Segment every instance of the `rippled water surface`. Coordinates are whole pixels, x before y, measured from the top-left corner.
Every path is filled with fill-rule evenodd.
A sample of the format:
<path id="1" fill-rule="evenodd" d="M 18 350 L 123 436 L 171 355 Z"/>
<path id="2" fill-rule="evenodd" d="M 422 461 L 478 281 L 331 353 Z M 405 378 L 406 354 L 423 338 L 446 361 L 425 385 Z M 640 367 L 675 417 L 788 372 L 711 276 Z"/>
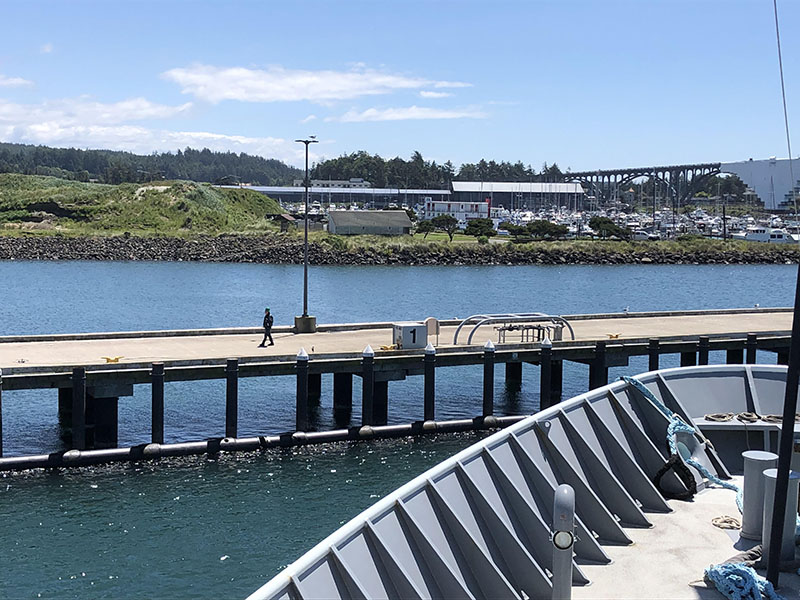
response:
<path id="1" fill-rule="evenodd" d="M 342 443 L 295 450 L 277 450 L 212 459 L 194 458 L 139 465 L 118 465 L 53 473 L 37 472 L 0 475 L 0 539 L 3 545 L 0 597 L 243 597 L 257 588 L 284 566 L 384 494 L 479 438 L 475 433 L 357 444 Z M 631 311 L 792 305 L 796 266 L 589 266 L 525 267 L 311 267 L 310 271 L 310 312 L 321 322 L 416 320 L 431 316 L 446 318 L 484 312 L 542 311 L 556 314 Z M 192 328 L 259 325 L 264 305 L 270 306 L 278 324 L 289 324 L 302 305 L 302 267 L 228 264 L 75 262 L 0 262 L 0 335 L 62 332 Z M 28 391 L 3 394 L 4 443 L 7 455 L 60 450 L 54 391 Z M 224 382 L 170 383 L 166 391 L 166 438 L 175 441 L 222 435 L 224 426 Z M 243 381 L 240 390 L 240 433 L 246 435 L 280 432 L 292 428 L 294 383 L 290 377 Z M 437 418 L 471 417 L 480 411 L 481 378 L 474 367 L 437 370 Z M 132 398 L 120 398 L 120 445 L 148 441 L 150 390 L 138 385 Z M 506 389 L 500 369 L 495 383 L 498 415 L 537 410 L 538 372 L 526 365 L 522 389 Z M 421 418 L 422 378 L 390 383 L 390 423 Z M 564 397 L 585 391 L 588 367 L 573 364 L 565 368 Z M 331 380 L 326 375 L 315 423 L 319 428 L 333 427 Z M 626 368 L 611 369 L 611 376 L 646 370 L 646 358 L 637 358 Z M 759 361 L 775 362 L 774 355 L 760 352 Z M 664 366 L 675 365 L 677 357 L 664 357 Z M 353 423 L 361 418 L 355 401 Z M 361 394 L 355 377 L 354 399 Z"/>

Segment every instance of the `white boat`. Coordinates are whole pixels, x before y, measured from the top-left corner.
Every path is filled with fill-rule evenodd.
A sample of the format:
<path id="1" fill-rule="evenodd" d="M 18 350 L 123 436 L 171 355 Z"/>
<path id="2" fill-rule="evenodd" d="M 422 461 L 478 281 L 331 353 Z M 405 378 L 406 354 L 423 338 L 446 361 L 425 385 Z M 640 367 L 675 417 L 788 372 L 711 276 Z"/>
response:
<path id="1" fill-rule="evenodd" d="M 714 517 L 736 514 L 735 492 L 719 486 L 740 482 L 743 449 L 774 449 L 779 425 L 769 421 L 714 420 L 710 413 L 780 414 L 785 390 L 786 367 L 771 365 L 728 365 L 667 369 L 616 382 L 551 407 L 489 437 L 432 468 L 363 512 L 278 574 L 249 598 L 253 600 L 326 598 L 553 598 L 554 572 L 559 572 L 575 598 L 717 598 L 702 582 L 704 569 L 758 543 L 716 528 L 711 522 Z M 557 555 L 554 499 L 565 483 L 574 490 L 576 519 L 563 547 L 569 553 Z M 800 597 L 800 576 L 782 573 L 780 592 L 787 598 Z M 676 416 L 696 430 L 667 433 Z"/>
<path id="2" fill-rule="evenodd" d="M 733 233 L 732 236 L 734 239 L 757 242 L 782 244 L 789 243 L 796 243 L 800 242 L 800 237 L 789 233 L 783 229 L 768 227 L 751 226 L 742 232 Z"/>

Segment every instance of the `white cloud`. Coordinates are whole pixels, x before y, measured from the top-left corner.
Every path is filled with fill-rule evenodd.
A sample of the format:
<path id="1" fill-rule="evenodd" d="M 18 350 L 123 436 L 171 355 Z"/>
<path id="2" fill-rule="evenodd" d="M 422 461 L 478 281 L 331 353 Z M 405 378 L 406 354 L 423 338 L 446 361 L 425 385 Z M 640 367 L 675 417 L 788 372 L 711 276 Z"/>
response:
<path id="1" fill-rule="evenodd" d="M 62 100 L 33 105 L 17 104 L 0 100 L 0 139 L 4 141 L 64 147 L 122 150 L 145 154 L 155 151 L 174 151 L 188 146 L 196 148 L 207 147 L 212 150 L 240 152 L 278 159 L 299 166 L 304 162 L 304 150 L 300 145 L 280 138 L 231 135 L 200 131 L 175 131 L 145 127 L 129 123 L 136 120 L 174 117 L 191 108 L 191 103 L 178 106 L 157 105 L 142 98 L 107 104 L 80 99 Z"/>
<path id="2" fill-rule="evenodd" d="M 186 112 L 193 106 L 190 102 L 175 107 L 153 103 L 143 98 L 134 98 L 115 103 L 103 103 L 91 101 L 85 98 L 48 101 L 38 104 L 19 104 L 0 100 L 0 125 L 6 124 L 26 126 L 55 124 L 59 127 L 110 125 L 145 119 L 156 119 L 173 117 Z"/>
<path id="3" fill-rule="evenodd" d="M 49 43 L 46 43 L 40 47 L 40 53 L 44 54 L 48 54 L 52 52 L 54 48 L 52 43 L 47 42 Z"/>
<path id="4" fill-rule="evenodd" d="M 33 85 L 33 82 L 22 78 L 16 77 L 7 77 L 0 74 L 0 87 L 19 87 Z"/>
<path id="5" fill-rule="evenodd" d="M 419 92 L 420 97 L 424 98 L 433 99 L 451 97 L 453 94 L 446 92 L 442 92 L 428 91 L 424 90 Z"/>
<path id="6" fill-rule="evenodd" d="M 384 121 L 435 119 L 453 119 L 470 118 L 479 119 L 488 117 L 485 113 L 476 108 L 454 109 L 437 109 L 425 107 L 412 106 L 406 107 L 381 109 L 371 108 L 361 112 L 353 110 L 349 111 L 340 117 L 325 119 L 330 121 L 351 122 Z"/>
<path id="7" fill-rule="evenodd" d="M 316 119 L 317 119 L 317 116 L 313 114 L 311 114 L 309 115 L 300 121 L 300 123 L 307 123 Z"/>
<path id="8" fill-rule="evenodd" d="M 459 82 L 433 81 L 422 78 L 398 75 L 358 66 L 348 71 L 321 70 L 317 71 L 286 69 L 277 65 L 263 70 L 238 67 L 223 68 L 206 65 L 196 65 L 186 68 L 174 68 L 163 73 L 162 77 L 180 85 L 183 93 L 191 94 L 202 100 L 215 103 L 225 100 L 235 100 L 255 102 L 298 101 L 310 101 L 322 103 L 334 100 L 350 99 L 367 95 L 387 94 L 394 91 L 432 87 L 438 88 L 465 87 L 472 84 Z"/>

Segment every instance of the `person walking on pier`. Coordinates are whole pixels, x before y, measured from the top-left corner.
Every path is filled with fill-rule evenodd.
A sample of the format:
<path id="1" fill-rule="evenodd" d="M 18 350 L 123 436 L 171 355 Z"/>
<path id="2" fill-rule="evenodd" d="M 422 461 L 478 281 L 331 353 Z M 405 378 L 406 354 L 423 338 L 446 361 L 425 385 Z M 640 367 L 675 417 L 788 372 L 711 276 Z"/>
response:
<path id="1" fill-rule="evenodd" d="M 269 345 L 275 345 L 271 334 L 271 330 L 274 320 L 274 319 L 270 312 L 270 307 L 265 308 L 265 313 L 263 321 L 264 335 L 263 339 L 259 345 L 259 347 L 265 347 L 265 342 L 269 339 Z"/>

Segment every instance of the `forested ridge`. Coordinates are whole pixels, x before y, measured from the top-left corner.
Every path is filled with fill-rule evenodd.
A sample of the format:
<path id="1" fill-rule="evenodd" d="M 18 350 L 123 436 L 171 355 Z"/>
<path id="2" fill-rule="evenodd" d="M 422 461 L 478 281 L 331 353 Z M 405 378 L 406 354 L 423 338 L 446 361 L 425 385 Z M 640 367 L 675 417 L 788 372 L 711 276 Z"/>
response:
<path id="1" fill-rule="evenodd" d="M 226 152 L 214 152 L 208 149 L 198 150 L 187 148 L 182 151 L 141 155 L 121 151 L 103 150 L 85 150 L 73 148 L 58 148 L 0 142 L 0 173 L 14 173 L 51 176 L 84 182 L 95 180 L 101 183 L 117 184 L 129 182 L 142 182 L 160 180 L 188 180 L 200 182 L 235 183 L 243 182 L 258 185 L 290 185 L 294 179 L 301 178 L 303 172 L 280 161 L 242 153 Z"/>
<path id="2" fill-rule="evenodd" d="M 92 181 L 111 184 L 148 182 L 162 180 L 186 180 L 221 184 L 288 185 L 303 177 L 303 171 L 276 160 L 240 153 L 187 149 L 181 151 L 140 155 L 119 151 L 48 147 L 0 142 L 0 172 L 50 176 L 84 182 Z M 309 178 L 323 180 L 344 180 L 359 178 L 369 181 L 373 187 L 408 189 L 449 189 L 452 181 L 557 182 L 565 180 L 570 170 L 562 171 L 556 163 L 544 163 L 538 171 L 529 164 L 481 159 L 475 163 L 465 163 L 457 167 L 450 161 L 439 164 L 434 160 L 427 160 L 416 150 L 408 160 L 398 157 L 388 159 L 362 150 L 334 158 L 324 159 L 313 165 Z M 701 194 L 710 195 L 723 194 L 738 198 L 743 197 L 746 187 L 736 176 L 715 176 L 706 181 Z M 652 184 L 647 180 L 645 188 Z"/>

